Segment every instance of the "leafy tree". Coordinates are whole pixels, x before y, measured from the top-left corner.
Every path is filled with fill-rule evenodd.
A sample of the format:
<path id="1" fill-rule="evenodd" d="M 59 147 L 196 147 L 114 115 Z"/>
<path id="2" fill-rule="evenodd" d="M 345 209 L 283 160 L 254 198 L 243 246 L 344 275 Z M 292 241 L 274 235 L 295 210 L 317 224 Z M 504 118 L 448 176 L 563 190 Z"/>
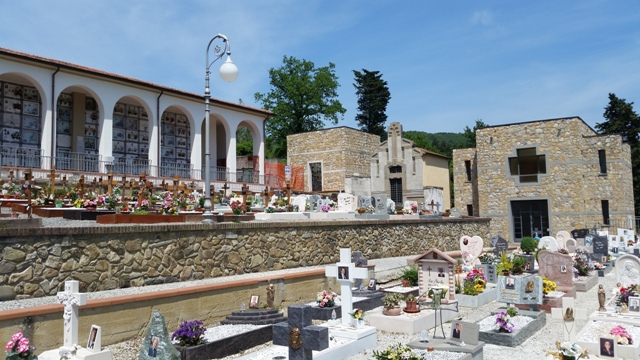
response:
<path id="1" fill-rule="evenodd" d="M 490 125 L 484 123 L 481 119 L 477 119 L 473 128 L 474 129 L 471 129 L 467 126 L 465 127 L 464 132 L 465 137 L 467 137 L 469 143 L 468 147 L 475 147 L 476 145 L 476 130 L 487 127 Z"/>
<path id="2" fill-rule="evenodd" d="M 250 131 L 247 127 L 243 126 L 237 129 L 236 136 L 236 156 L 244 156 L 253 155 L 253 140 L 252 135 Z"/>
<path id="3" fill-rule="evenodd" d="M 613 93 L 609 93 L 609 103 L 605 109 L 603 116 L 606 120 L 605 122 L 596 124 L 596 130 L 602 134 L 622 134 L 626 136 L 631 149 L 632 172 L 633 180 L 634 197 L 635 211 L 636 215 L 640 214 L 640 141 L 639 137 L 640 131 L 640 118 L 637 113 L 633 110 L 633 102 L 627 103 L 625 99 L 619 98 Z"/>
<path id="4" fill-rule="evenodd" d="M 335 74 L 335 65 L 330 62 L 328 66 L 316 68 L 313 62 L 284 56 L 282 65 L 279 69 L 271 68 L 269 72 L 271 90 L 267 93 L 258 93 L 254 95 L 256 101 L 261 103 L 263 108 L 272 111 L 275 115 L 266 122 L 267 144 L 267 155 L 273 157 L 284 158 L 287 154 L 286 136 L 288 135 L 317 130 L 324 128 L 324 120 L 335 125 L 343 116 L 346 111 L 337 98 L 338 78 Z"/>
<path id="5" fill-rule="evenodd" d="M 354 86 L 356 89 L 356 95 L 358 95 L 358 113 L 355 118 L 359 125 L 361 130 L 365 132 L 381 136 L 382 141 L 386 140 L 387 134 L 385 130 L 385 124 L 387 120 L 386 109 L 391 96 L 386 81 L 382 79 L 382 75 L 377 71 L 369 71 L 363 68 L 362 72 L 354 70 L 355 80 Z"/>

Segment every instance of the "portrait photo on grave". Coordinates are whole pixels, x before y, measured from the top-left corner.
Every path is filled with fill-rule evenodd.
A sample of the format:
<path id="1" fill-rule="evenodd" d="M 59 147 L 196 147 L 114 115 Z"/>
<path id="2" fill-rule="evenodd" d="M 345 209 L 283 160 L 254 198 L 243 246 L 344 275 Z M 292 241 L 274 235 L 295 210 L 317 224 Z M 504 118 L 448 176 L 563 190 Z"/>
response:
<path id="1" fill-rule="evenodd" d="M 599 356 L 605 358 L 615 358 L 615 343 L 613 339 L 611 338 L 600 338 L 599 341 L 600 347 Z"/>
<path id="2" fill-rule="evenodd" d="M 375 292 L 376 288 L 377 280 L 375 279 L 370 279 L 368 286 L 368 290 L 374 290 Z"/>
<path id="3" fill-rule="evenodd" d="M 252 295 L 250 299 L 250 308 L 257 308 L 258 306 L 259 296 L 257 295 Z"/>
<path id="4" fill-rule="evenodd" d="M 628 305 L 629 303 L 628 310 L 631 312 L 640 312 L 640 297 L 629 297 L 628 300 Z"/>
<path id="5" fill-rule="evenodd" d="M 97 335 L 98 329 L 96 326 L 92 326 L 90 330 L 89 339 L 88 338 L 87 348 L 90 349 L 94 349 L 96 339 Z"/>
<path id="6" fill-rule="evenodd" d="M 453 322 L 455 323 L 452 323 L 452 329 L 451 338 L 460 340 L 461 338 L 461 333 L 462 327 L 461 323 L 457 322 Z"/>
<path id="7" fill-rule="evenodd" d="M 565 265 L 561 265 L 560 268 L 560 272 L 562 273 L 566 273 L 567 271 L 567 266 Z"/>
<path id="8" fill-rule="evenodd" d="M 338 269 L 338 279 L 344 280 L 348 280 L 349 278 L 348 270 L 349 270 L 347 266 L 339 266 Z"/>
<path id="9" fill-rule="evenodd" d="M 593 244 L 593 235 L 589 234 L 585 236 L 584 241 L 584 245 L 587 246 L 592 246 Z"/>
<path id="10" fill-rule="evenodd" d="M 153 335 L 151 339 L 151 343 L 148 350 L 148 356 L 153 357 L 157 357 L 157 353 L 159 342 L 159 337 L 154 335 Z"/>
<path id="11" fill-rule="evenodd" d="M 514 289 L 515 287 L 515 279 L 512 277 L 508 277 L 506 278 L 505 287 L 507 289 Z"/>

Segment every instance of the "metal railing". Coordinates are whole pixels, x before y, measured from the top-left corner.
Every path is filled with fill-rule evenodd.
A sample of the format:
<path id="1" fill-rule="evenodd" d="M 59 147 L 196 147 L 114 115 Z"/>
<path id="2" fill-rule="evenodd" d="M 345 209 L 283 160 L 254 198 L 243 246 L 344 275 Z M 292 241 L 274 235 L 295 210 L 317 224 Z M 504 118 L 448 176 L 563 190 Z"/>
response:
<path id="1" fill-rule="evenodd" d="M 62 151 L 58 151 L 58 156 L 55 157 L 55 161 L 56 169 L 61 170 L 88 172 L 100 172 L 101 170 L 100 166 L 102 161 L 101 155 L 72 152 Z"/>
<path id="2" fill-rule="evenodd" d="M 42 155 L 42 149 L 37 149 L 23 148 L 3 145 L 0 154 L 0 166 L 20 167 L 27 168 L 40 168 L 42 165 L 41 161 Z"/>
<path id="3" fill-rule="evenodd" d="M 107 172 L 110 166 L 114 173 L 118 174 L 135 175 L 140 175 L 144 172 L 149 175 L 151 168 L 151 163 L 149 159 L 119 157 L 114 159 L 112 164 L 107 166 Z"/>

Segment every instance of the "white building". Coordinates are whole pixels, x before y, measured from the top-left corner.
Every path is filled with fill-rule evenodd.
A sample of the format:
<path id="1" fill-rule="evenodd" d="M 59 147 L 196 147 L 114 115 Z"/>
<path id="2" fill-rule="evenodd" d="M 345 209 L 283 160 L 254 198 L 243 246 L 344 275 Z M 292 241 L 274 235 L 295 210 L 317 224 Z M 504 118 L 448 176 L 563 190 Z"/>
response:
<path id="1" fill-rule="evenodd" d="M 73 64 L 0 48 L 0 165 L 21 168 L 35 168 L 48 169 L 55 164 L 56 169 L 88 173 L 104 172 L 112 166 L 115 173 L 137 175 L 144 171 L 151 176 L 179 177 L 199 180 L 204 178 L 204 96 Z M 239 127 L 247 127 L 253 135 L 253 156 L 255 164 L 250 182 L 264 182 L 256 173 L 264 175 L 264 121 L 272 114 L 267 111 L 211 98 L 210 132 L 212 180 L 247 181 L 236 176 L 236 132 Z"/>

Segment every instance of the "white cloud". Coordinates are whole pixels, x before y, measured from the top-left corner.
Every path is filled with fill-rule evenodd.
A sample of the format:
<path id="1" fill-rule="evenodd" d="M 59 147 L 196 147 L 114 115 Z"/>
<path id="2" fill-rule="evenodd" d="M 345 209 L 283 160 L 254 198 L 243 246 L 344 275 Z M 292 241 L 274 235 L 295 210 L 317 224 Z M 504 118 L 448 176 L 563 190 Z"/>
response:
<path id="1" fill-rule="evenodd" d="M 471 24 L 474 25 L 482 25 L 487 26 L 492 24 L 493 22 L 493 16 L 491 12 L 486 10 L 482 10 L 484 11 L 477 11 L 472 15 L 471 20 Z"/>

